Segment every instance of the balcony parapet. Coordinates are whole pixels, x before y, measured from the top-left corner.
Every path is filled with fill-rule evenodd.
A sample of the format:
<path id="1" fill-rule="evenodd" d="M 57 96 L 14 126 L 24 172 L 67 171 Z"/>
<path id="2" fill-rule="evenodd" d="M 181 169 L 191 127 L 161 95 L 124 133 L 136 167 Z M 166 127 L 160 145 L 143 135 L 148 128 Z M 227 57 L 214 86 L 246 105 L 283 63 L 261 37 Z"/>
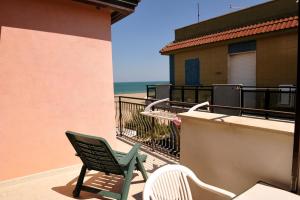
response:
<path id="1" fill-rule="evenodd" d="M 200 179 L 208 183 L 235 193 L 239 194 L 256 184 L 259 181 L 263 181 L 281 188 L 288 190 L 290 186 L 292 164 L 293 138 L 294 123 L 290 121 L 276 120 L 268 120 L 261 118 L 234 116 L 229 116 L 224 114 L 220 114 L 203 112 L 190 112 L 177 115 L 182 119 L 181 130 L 180 163 L 192 169 Z M 205 192 L 192 187 L 196 199 L 221 199 Z"/>

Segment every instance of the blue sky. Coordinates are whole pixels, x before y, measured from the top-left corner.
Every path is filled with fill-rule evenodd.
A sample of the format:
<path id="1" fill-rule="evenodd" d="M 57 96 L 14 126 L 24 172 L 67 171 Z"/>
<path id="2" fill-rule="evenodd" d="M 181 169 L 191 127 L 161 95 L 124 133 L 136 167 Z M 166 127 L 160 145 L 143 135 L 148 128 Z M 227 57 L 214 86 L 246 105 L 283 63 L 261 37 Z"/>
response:
<path id="1" fill-rule="evenodd" d="M 113 63 L 114 77 L 115 82 L 153 81 L 169 81 L 169 64 L 168 57 L 160 55 L 159 50 L 166 44 L 174 40 L 174 30 L 197 22 L 197 3 L 199 3 L 200 21 L 225 14 L 231 12 L 254 5 L 266 2 L 266 0 L 141 0 L 135 12 L 129 16 L 113 25 L 112 30 Z"/>

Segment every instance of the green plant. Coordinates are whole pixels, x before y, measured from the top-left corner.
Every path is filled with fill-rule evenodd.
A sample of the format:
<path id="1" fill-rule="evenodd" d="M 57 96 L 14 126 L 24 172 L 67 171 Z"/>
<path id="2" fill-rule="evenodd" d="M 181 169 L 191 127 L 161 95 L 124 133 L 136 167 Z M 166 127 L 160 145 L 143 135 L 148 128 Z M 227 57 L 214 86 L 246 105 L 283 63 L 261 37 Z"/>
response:
<path id="1" fill-rule="evenodd" d="M 163 139 L 169 136 L 171 131 L 171 127 L 169 122 L 162 121 L 157 118 L 155 118 L 143 115 L 140 113 L 144 110 L 138 109 L 132 112 L 131 111 L 131 115 L 127 121 L 125 122 L 124 127 L 131 130 L 135 130 L 137 135 L 136 135 L 139 139 L 148 140 L 154 139 L 156 140 Z"/>

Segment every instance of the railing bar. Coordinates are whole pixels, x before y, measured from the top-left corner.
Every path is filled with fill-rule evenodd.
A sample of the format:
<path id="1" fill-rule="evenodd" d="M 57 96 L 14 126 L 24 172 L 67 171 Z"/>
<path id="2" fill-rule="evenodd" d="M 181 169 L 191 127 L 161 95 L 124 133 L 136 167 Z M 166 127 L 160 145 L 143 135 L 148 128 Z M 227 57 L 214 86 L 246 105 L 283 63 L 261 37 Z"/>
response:
<path id="1" fill-rule="evenodd" d="M 279 114 L 284 114 L 293 115 L 296 113 L 292 112 L 288 112 L 272 110 L 257 109 L 251 108 L 244 108 L 236 107 L 226 106 L 214 105 L 210 105 L 207 107 L 216 108 L 221 108 L 237 110 L 252 111 L 263 112 L 267 112 Z M 169 103 L 176 106 L 176 105 L 181 106 L 193 106 L 197 104 L 195 103 L 182 102 L 174 101 L 167 101 L 167 103 Z M 139 100 L 145 100 L 142 98 L 129 97 L 127 97 L 131 99 L 131 98 Z M 143 105 L 144 107 L 144 104 L 128 102 L 124 102 L 127 103 L 132 104 Z M 159 99 L 153 99 L 150 101 L 156 101 Z M 124 98 L 123 96 L 122 98 Z M 127 98 L 126 96 L 125 98 Z"/>

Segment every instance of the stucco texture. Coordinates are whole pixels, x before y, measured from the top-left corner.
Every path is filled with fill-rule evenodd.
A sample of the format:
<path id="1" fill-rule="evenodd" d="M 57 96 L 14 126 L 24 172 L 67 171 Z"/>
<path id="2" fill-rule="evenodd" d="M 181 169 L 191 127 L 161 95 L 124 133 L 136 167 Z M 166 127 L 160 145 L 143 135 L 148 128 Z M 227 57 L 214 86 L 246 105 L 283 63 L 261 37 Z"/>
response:
<path id="1" fill-rule="evenodd" d="M 257 63 L 256 69 L 257 85 L 260 86 L 277 86 L 281 84 L 296 84 L 297 64 L 297 42 L 298 38 L 297 33 L 292 33 L 265 38 L 257 39 L 257 51 L 256 55 Z"/>
<path id="2" fill-rule="evenodd" d="M 35 0 L 12 0 L 1 2 L 0 11 L 0 106 L 1 113 L 0 118 L 0 145 L 1 165 L 0 180 L 4 180 L 78 163 L 73 150 L 64 133 L 69 130 L 103 136 L 113 145 L 114 141 L 114 117 L 111 36 L 110 11 L 104 9 L 98 10 L 94 7 L 67 0 L 45 0 L 41 1 Z"/>
<path id="3" fill-rule="evenodd" d="M 292 165 L 293 138 L 294 124 L 290 122 L 235 116 L 230 116 L 214 113 L 194 112 L 179 114 L 182 120 L 181 139 L 181 152 L 180 163 L 192 169 L 201 180 L 205 182 L 232 192 L 236 194 L 241 194 L 259 181 L 263 181 L 272 185 L 288 190 L 290 183 Z M 208 199 L 219 200 L 228 198 L 221 197 L 193 186 L 194 199 Z"/>

